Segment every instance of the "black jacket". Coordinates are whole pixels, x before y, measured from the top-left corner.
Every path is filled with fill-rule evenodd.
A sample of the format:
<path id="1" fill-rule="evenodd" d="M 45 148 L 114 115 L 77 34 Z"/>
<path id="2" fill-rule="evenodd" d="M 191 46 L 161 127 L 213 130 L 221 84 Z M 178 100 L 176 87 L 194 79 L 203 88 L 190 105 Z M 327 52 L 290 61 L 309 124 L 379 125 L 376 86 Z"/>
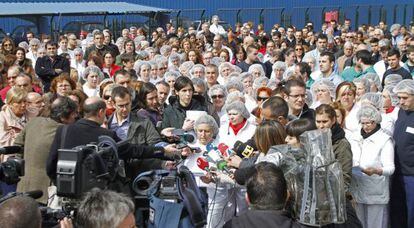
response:
<path id="1" fill-rule="evenodd" d="M 65 149 L 71 149 L 77 146 L 89 144 L 93 142 L 98 142 L 98 137 L 104 135 L 109 136 L 119 143 L 120 140 L 113 131 L 103 128 L 96 122 L 85 119 L 79 119 L 76 123 L 67 125 L 66 137 L 62 144 L 62 134 L 63 126 L 59 127 L 56 132 L 55 137 L 51 146 L 49 156 L 47 160 L 46 168 L 47 174 L 52 180 L 56 180 L 56 176 L 58 157 L 58 149 L 64 148 Z M 162 153 L 164 152 L 162 148 L 128 144 L 128 143 L 117 149 L 120 158 L 125 160 L 133 158 L 152 158 L 154 154 L 158 152 Z"/>
<path id="2" fill-rule="evenodd" d="M 169 101 L 170 105 L 165 108 L 163 115 L 163 119 L 161 129 L 164 129 L 169 127 L 173 127 L 177 129 L 181 129 L 183 125 L 184 121 L 186 117 L 186 111 L 193 110 L 200 111 L 204 111 L 211 115 L 214 115 L 209 110 L 207 101 L 202 96 L 198 95 L 193 95 L 190 105 L 187 107 L 182 107 L 179 103 L 179 99 L 175 96 L 170 96 Z"/>
<path id="3" fill-rule="evenodd" d="M 242 227 L 251 228 L 271 228 L 275 227 L 280 228 L 299 228 L 304 227 L 290 218 L 287 212 L 274 210 L 248 210 L 247 212 L 237 217 L 235 217 L 229 221 L 224 225 L 224 228 L 244 228 Z"/>
<path id="4" fill-rule="evenodd" d="M 61 56 L 56 56 L 53 62 L 52 61 L 49 56 L 45 56 L 37 59 L 35 67 L 35 71 L 36 73 L 44 83 L 49 84 L 52 80 L 54 78 L 59 75 L 55 71 L 55 69 L 60 69 L 64 72 L 70 73 L 70 65 L 69 61 L 65 58 Z"/>

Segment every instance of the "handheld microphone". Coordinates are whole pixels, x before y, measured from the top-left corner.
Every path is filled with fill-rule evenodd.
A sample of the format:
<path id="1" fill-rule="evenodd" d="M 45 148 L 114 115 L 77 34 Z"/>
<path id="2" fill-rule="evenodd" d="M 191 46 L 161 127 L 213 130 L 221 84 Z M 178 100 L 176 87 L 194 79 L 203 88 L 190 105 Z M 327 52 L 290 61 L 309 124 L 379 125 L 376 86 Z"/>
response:
<path id="1" fill-rule="evenodd" d="M 250 146 L 245 143 L 244 143 L 240 141 L 236 141 L 233 149 L 239 157 L 244 158 L 248 158 L 252 156 L 254 150 L 253 147 Z"/>
<path id="2" fill-rule="evenodd" d="M 232 152 L 226 144 L 222 143 L 221 143 L 218 145 L 218 149 L 221 153 L 223 157 L 229 157 L 229 154 L 230 156 Z"/>
<path id="3" fill-rule="evenodd" d="M 1 147 L 0 150 L 0 154 L 6 155 L 11 154 L 22 153 L 22 147 L 18 146 L 7 146 L 5 147 Z"/>
<path id="4" fill-rule="evenodd" d="M 205 158 L 199 157 L 197 160 L 197 166 L 201 169 L 208 172 L 210 171 L 209 167 L 209 163 Z"/>
<path id="5" fill-rule="evenodd" d="M 220 170 L 224 171 L 228 173 L 230 173 L 230 172 L 227 167 L 227 163 L 222 157 L 220 152 L 216 150 L 212 150 L 207 152 L 207 159 L 208 159 L 216 165 L 218 170 Z"/>

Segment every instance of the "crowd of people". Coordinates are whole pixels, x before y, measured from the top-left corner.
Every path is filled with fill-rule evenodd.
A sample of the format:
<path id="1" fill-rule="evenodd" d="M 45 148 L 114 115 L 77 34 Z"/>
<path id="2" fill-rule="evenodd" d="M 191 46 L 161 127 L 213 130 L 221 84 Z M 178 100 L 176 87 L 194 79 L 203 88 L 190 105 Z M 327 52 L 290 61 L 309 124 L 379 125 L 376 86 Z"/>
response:
<path id="1" fill-rule="evenodd" d="M 267 153 L 272 146 L 288 144 L 295 148 L 301 148 L 300 134 L 315 129 L 331 129 L 334 156 L 341 165 L 347 201 L 347 222 L 331 226 L 372 228 L 414 227 L 414 80 L 414 26 L 388 25 L 381 21 L 376 25 L 361 25 L 355 29 L 348 18 L 341 24 L 333 20 L 325 23 L 319 29 L 308 23 L 302 28 L 275 24 L 270 31 L 265 31 L 262 24 L 255 29 L 252 22 L 236 25 L 234 29 L 224 30 L 216 15 L 210 21 L 202 24 L 201 29 L 175 27 L 169 23 L 147 34 L 143 28 L 123 28 L 121 37 L 113 37 L 111 30 L 94 31 L 81 39 L 77 34 L 63 34 L 56 43 L 48 37 L 28 32 L 27 41 L 17 44 L 9 37 L 3 38 L 0 48 L 0 62 L 1 78 L 0 147 L 18 145 L 24 148 L 23 156 L 26 162 L 26 173 L 17 185 L 0 184 L 3 194 L 13 191 L 26 191 L 40 189 L 46 194 L 38 201 L 47 204 L 51 181 L 55 182 L 58 149 L 67 149 L 96 140 L 98 135 L 109 135 L 118 141 L 126 140 L 140 148 L 121 156 L 128 161 L 126 176 L 131 179 L 146 171 L 158 169 L 171 169 L 176 165 L 173 159 L 160 159 L 152 155 L 160 150 L 167 156 L 179 153 L 185 158 L 183 164 L 194 173 L 198 185 L 208 196 L 207 227 L 302 227 L 289 214 L 287 187 L 282 171 L 272 163 Z M 197 159 L 204 154 L 181 149 L 165 139 L 173 136 L 174 129 L 180 129 L 195 136 L 195 141 L 188 144 L 207 152 L 209 144 L 225 143 L 231 149 L 238 140 L 254 148 L 254 159 L 231 155 L 226 161 L 233 171 L 233 175 L 211 174 L 197 167 Z M 109 226 L 86 221 L 93 208 L 84 208 L 80 227 L 117 227 L 121 224 L 134 224 L 134 206 L 128 197 L 111 192 L 93 192 L 86 195 L 104 203 L 116 205 L 124 217 L 108 221 Z M 103 220 L 111 216 L 95 215 Z M 6 161 L 8 156 L 2 156 L 0 161 Z M 85 207 L 91 202 L 85 199 Z M 91 131 L 97 135 L 89 137 Z"/>

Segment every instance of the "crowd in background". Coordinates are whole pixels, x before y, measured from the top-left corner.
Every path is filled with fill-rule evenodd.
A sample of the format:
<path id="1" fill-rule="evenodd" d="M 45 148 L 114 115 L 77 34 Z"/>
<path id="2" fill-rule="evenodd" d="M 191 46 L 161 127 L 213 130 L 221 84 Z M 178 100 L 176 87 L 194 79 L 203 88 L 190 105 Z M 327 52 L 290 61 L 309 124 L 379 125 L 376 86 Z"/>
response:
<path id="1" fill-rule="evenodd" d="M 207 145 L 223 142 L 232 148 L 238 140 L 252 145 L 258 153 L 257 163 L 263 160 L 272 145 L 287 144 L 300 148 L 299 136 L 306 131 L 316 129 L 331 129 L 333 150 L 343 169 L 344 186 L 362 227 L 414 227 L 414 120 L 414 26 L 386 25 L 383 21 L 376 25 L 361 25 L 355 29 L 348 18 L 343 24 L 333 21 L 324 23 L 321 28 L 314 28 L 311 22 L 302 27 L 274 25 L 270 31 L 265 31 L 262 24 L 256 27 L 250 22 L 239 24 L 226 31 L 220 24 L 217 15 L 210 22 L 203 23 L 199 32 L 194 27 L 176 28 L 170 23 L 156 29 L 149 34 L 142 28 L 133 27 L 123 29 L 121 37 L 113 37 L 111 30 L 95 31 L 81 39 L 77 34 L 62 34 L 56 42 L 45 36 L 28 32 L 26 42 L 15 44 L 11 38 L 3 38 L 0 48 L 1 96 L 2 108 L 0 115 L 0 146 L 25 145 L 26 173 L 16 188 L 22 191 L 47 188 L 56 170 L 46 169 L 50 148 L 57 126 L 64 124 L 71 124 L 91 111 L 84 110 L 86 98 L 99 97 L 105 102 L 105 117 L 102 126 L 114 131 L 120 139 L 131 139 L 135 144 L 156 145 L 172 134 L 172 129 L 182 129 L 197 138 L 190 146 L 206 150 Z M 217 182 L 197 166 L 198 153 L 185 158 L 184 164 L 195 174 L 198 186 L 206 189 L 209 203 L 207 227 L 221 227 L 238 215 L 248 210 L 248 204 L 245 199 L 246 188 L 236 180 L 223 176 Z M 126 171 L 131 178 L 144 171 L 174 166 L 173 162 L 156 159 L 137 162 Z M 232 156 L 227 162 L 229 166 L 240 170 L 244 159 Z M 15 191 L 16 187 L 2 183 L 3 192 Z M 196 119 L 188 115 L 193 111 L 202 111 L 202 115 Z M 39 131 L 48 137 L 38 138 Z M 57 99 L 65 104 L 53 105 Z"/>

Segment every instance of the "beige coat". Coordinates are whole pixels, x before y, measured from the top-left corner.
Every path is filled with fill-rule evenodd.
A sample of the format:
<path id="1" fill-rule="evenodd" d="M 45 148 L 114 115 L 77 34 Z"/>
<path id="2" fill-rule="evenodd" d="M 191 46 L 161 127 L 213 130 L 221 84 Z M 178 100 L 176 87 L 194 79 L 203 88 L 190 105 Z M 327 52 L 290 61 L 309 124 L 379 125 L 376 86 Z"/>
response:
<path id="1" fill-rule="evenodd" d="M 46 162 L 49 154 L 50 148 L 54 138 L 56 130 L 60 124 L 52 119 L 43 117 L 35 117 L 28 122 L 24 130 L 17 137 L 15 141 L 15 145 L 24 146 L 24 152 L 23 156 L 25 160 L 25 176 L 21 177 L 21 181 L 18 183 L 17 190 L 18 192 L 22 192 L 36 190 L 43 190 L 43 197 L 38 200 L 43 203 L 47 203 L 47 189 L 50 183 L 49 178 L 46 173 Z"/>
<path id="2" fill-rule="evenodd" d="M 10 108 L 6 106 L 3 111 L 0 112 L 0 147 L 10 146 L 13 145 L 14 141 L 19 133 L 23 130 L 26 124 L 26 117 L 24 116 L 20 118 L 15 115 Z M 5 161 L 5 159 L 10 156 L 0 156 L 0 161 Z"/>

